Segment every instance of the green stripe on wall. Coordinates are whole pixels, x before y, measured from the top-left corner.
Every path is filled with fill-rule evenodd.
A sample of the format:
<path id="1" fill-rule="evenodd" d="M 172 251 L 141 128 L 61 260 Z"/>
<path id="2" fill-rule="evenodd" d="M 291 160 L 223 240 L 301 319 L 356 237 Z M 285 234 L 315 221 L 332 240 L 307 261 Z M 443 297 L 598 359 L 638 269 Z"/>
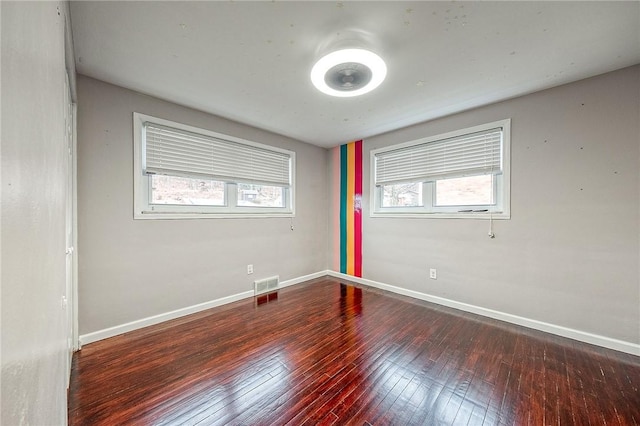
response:
<path id="1" fill-rule="evenodd" d="M 347 213 L 346 208 L 347 186 L 347 144 L 340 146 L 340 273 L 347 273 Z"/>

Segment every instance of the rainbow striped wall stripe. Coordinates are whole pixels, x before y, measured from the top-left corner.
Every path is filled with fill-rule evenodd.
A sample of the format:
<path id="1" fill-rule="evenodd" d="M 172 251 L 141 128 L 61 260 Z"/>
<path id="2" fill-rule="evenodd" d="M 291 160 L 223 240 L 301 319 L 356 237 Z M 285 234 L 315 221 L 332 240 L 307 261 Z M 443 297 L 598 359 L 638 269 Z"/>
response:
<path id="1" fill-rule="evenodd" d="M 340 272 L 362 278 L 362 140 L 335 147 L 333 152 L 334 188 L 333 187 L 334 200 L 333 204 L 335 213 L 338 217 L 338 221 L 334 216 L 334 268 Z"/>

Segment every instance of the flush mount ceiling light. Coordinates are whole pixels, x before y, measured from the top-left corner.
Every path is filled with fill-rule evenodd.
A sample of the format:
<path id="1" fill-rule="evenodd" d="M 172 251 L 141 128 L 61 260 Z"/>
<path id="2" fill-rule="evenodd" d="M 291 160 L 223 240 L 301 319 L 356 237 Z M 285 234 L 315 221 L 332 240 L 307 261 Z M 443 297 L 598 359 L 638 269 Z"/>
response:
<path id="1" fill-rule="evenodd" d="M 380 85 L 385 78 L 387 70 L 385 62 L 377 55 L 370 51 L 362 49 L 344 49 L 330 53 L 319 60 L 313 67 L 311 73 L 311 81 L 317 89 L 326 94 L 338 97 L 349 97 L 358 96 L 370 92 Z"/>

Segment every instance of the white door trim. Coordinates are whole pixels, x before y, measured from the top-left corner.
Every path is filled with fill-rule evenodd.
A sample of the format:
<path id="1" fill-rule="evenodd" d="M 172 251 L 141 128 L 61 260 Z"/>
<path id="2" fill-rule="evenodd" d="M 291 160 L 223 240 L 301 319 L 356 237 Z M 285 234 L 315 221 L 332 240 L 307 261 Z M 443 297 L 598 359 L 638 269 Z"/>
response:
<path id="1" fill-rule="evenodd" d="M 78 246 L 77 195 L 77 124 L 77 104 L 72 102 L 72 151 L 73 155 L 72 174 L 72 198 L 73 202 L 72 215 L 73 239 L 73 245 L 75 248 L 75 253 L 73 257 L 73 268 L 72 301 L 71 305 L 72 311 L 72 336 L 73 350 L 76 351 L 80 349 L 79 338 L 78 315 Z"/>

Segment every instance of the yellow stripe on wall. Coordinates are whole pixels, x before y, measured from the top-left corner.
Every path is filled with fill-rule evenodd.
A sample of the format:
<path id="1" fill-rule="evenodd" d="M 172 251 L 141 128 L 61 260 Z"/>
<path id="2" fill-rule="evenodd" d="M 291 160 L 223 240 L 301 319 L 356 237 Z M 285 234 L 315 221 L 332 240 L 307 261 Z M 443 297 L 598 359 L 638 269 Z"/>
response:
<path id="1" fill-rule="evenodd" d="M 347 212 L 347 274 L 354 275 L 354 224 L 354 217 L 353 213 L 354 209 L 355 183 L 355 143 L 352 142 L 347 145 Z"/>

